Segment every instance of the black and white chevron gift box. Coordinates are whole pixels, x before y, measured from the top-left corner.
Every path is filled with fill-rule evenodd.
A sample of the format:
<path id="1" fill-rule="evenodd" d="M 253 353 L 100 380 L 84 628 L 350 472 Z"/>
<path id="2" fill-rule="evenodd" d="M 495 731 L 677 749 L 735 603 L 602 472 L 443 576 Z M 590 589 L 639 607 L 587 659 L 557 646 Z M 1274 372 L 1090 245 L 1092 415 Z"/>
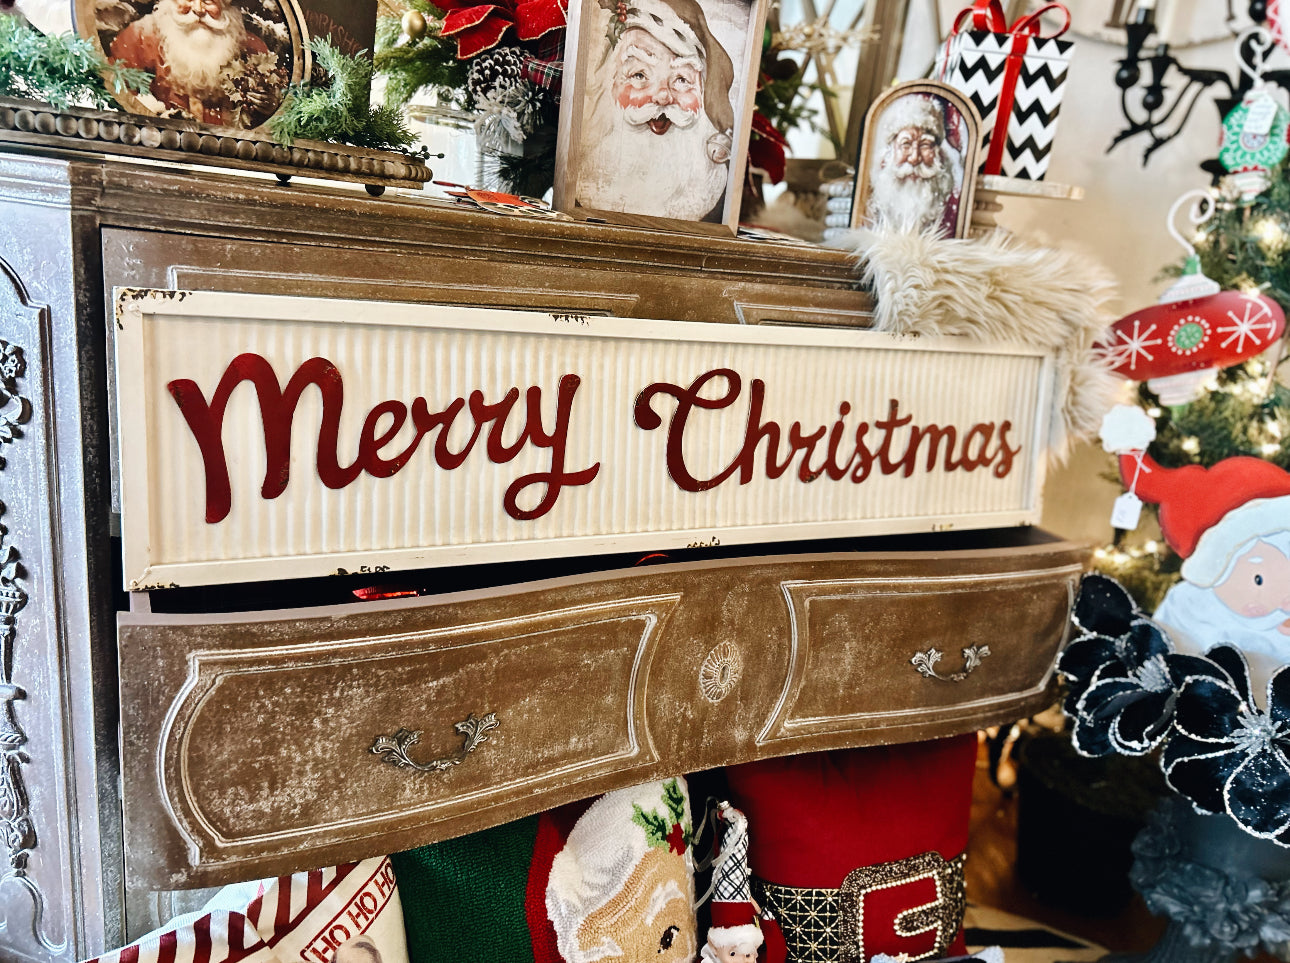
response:
<path id="1" fill-rule="evenodd" d="M 1069 26 L 1069 13 L 1061 3 L 1050 3 L 1008 26 L 999 0 L 977 0 L 972 7 L 962 10 L 942 51 L 936 76 L 968 95 L 983 118 L 982 173 L 1041 181 L 1047 171 L 1073 43 L 1059 38 Z M 1053 37 L 1040 36 L 1040 16 L 1052 9 L 1065 16 L 1066 24 Z M 960 31 L 970 15 L 970 29 Z"/>

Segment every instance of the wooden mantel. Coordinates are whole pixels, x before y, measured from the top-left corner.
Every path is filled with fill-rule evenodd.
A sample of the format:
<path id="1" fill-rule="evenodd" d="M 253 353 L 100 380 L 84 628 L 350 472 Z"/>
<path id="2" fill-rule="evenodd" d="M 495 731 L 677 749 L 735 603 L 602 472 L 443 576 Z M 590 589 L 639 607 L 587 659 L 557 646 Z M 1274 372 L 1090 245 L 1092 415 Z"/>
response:
<path id="1" fill-rule="evenodd" d="M 19 552 L 25 606 L 13 617 L 12 685 L 0 693 L 25 737 L 16 771 L 27 797 L 26 885 L 4 886 L 0 957 L 69 963 L 121 944 L 178 905 L 160 890 L 258 875 L 440 839 L 651 776 L 794 752 L 936 737 L 1015 717 L 1043 707 L 1083 550 L 1023 529 L 837 544 L 768 545 L 677 553 L 662 566 L 636 567 L 624 557 L 397 573 L 423 594 L 401 602 L 355 603 L 356 578 L 155 592 L 132 600 L 121 590 L 118 465 L 135 454 L 116 446 L 110 292 L 129 287 L 480 306 L 704 322 L 869 326 L 871 306 L 845 253 L 811 247 L 499 217 L 421 198 L 318 186 L 35 150 L 0 154 L 0 349 L 21 357 L 0 379 L 20 432 L 0 445 L 4 546 Z M 452 750 L 454 724 L 494 712 L 498 727 L 449 773 L 422 773 L 381 761 L 399 750 L 398 730 L 424 730 L 424 743 L 402 748 L 413 762 Z M 319 692 L 343 697 L 313 712 Z"/>

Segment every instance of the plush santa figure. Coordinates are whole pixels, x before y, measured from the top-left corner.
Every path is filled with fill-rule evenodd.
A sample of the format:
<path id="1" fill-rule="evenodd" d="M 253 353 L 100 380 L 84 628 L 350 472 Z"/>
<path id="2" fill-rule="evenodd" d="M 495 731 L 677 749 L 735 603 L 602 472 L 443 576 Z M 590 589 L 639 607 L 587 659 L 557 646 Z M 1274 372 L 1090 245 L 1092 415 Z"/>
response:
<path id="1" fill-rule="evenodd" d="M 745 815 L 725 801 L 717 805 L 716 818 L 722 829 L 720 849 L 713 863 L 711 923 L 700 957 L 707 963 L 756 963 L 759 950 L 764 941 L 757 911 L 752 899 L 748 858 L 749 845 L 748 824 Z"/>
<path id="2" fill-rule="evenodd" d="M 1133 440 L 1131 450 L 1120 447 L 1120 471 L 1125 482 L 1143 501 L 1158 504 L 1160 528 L 1166 541 L 1184 560 L 1181 571 L 1183 581 L 1172 587 L 1153 617 L 1166 628 L 1178 652 L 1198 654 L 1223 641 L 1243 649 L 1249 662 L 1254 695 L 1261 699 L 1269 677 L 1279 666 L 1290 663 L 1290 473 L 1269 462 L 1253 457 L 1230 457 L 1207 469 L 1195 464 L 1171 470 L 1160 465 L 1144 452 L 1150 436 Z"/>

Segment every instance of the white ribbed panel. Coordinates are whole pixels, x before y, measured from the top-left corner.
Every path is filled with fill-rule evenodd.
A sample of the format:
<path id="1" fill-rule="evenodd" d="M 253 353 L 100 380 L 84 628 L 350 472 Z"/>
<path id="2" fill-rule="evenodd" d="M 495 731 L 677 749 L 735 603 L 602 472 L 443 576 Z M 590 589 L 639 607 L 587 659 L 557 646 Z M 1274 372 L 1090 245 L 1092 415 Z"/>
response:
<path id="1" fill-rule="evenodd" d="M 126 575 L 128 587 L 294 577 L 383 565 L 391 568 L 651 548 L 663 549 L 716 539 L 728 543 L 1018 524 L 1037 520 L 1052 365 L 1035 351 L 826 329 L 681 323 L 605 318 L 573 319 L 503 310 L 209 293 L 122 294 L 117 330 Z M 504 489 L 519 475 L 550 468 L 550 450 L 529 447 L 508 464 L 490 464 L 481 439 L 461 468 L 447 472 L 435 466 L 431 431 L 400 473 L 382 480 L 364 474 L 346 488 L 331 491 L 316 477 L 315 452 L 322 405 L 317 389 L 308 388 L 294 414 L 289 484 L 277 500 L 260 497 L 266 461 L 258 400 L 249 382 L 232 392 L 223 431 L 232 482 L 232 512 L 217 525 L 205 522 L 205 475 L 198 447 L 166 385 L 174 379 L 193 379 L 209 401 L 232 358 L 248 351 L 270 360 L 283 387 L 304 360 L 322 356 L 337 365 L 344 383 L 339 462 L 353 462 L 364 417 L 379 401 L 424 398 L 433 412 L 479 388 L 491 403 L 512 387 L 542 386 L 544 427 L 553 428 L 558 382 L 567 372 L 578 375 L 565 468 L 601 466 L 590 485 L 564 488 L 552 512 L 531 522 L 513 519 L 502 510 Z M 744 380 L 740 398 L 727 410 L 693 412 L 684 436 L 686 461 L 695 476 L 712 476 L 737 455 L 742 444 L 753 378 L 767 383 L 764 419 L 802 423 L 804 433 L 835 423 L 840 401 L 850 402 L 847 437 L 859 422 L 885 418 L 892 397 L 917 425 L 955 425 L 961 437 L 977 422 L 1012 422 L 1008 440 L 1021 450 L 1008 477 L 996 478 L 990 468 L 927 473 L 921 453 L 914 476 L 872 474 L 863 482 L 797 479 L 797 463 L 783 476 L 740 485 L 736 477 L 705 493 L 684 493 L 669 476 L 663 454 L 674 400 L 655 396 L 663 427 L 645 432 L 633 423 L 637 395 L 654 381 L 688 385 L 713 368 L 734 368 Z M 459 450 L 474 424 L 465 411 L 448 437 Z M 382 453 L 400 452 L 414 436 L 410 420 Z M 519 436 L 523 394 L 506 429 L 508 442 Z M 903 452 L 909 429 L 899 430 L 893 452 Z M 541 490 L 535 485 L 520 502 L 531 507 Z M 714 398 L 726 385 L 717 379 L 703 394 Z"/>

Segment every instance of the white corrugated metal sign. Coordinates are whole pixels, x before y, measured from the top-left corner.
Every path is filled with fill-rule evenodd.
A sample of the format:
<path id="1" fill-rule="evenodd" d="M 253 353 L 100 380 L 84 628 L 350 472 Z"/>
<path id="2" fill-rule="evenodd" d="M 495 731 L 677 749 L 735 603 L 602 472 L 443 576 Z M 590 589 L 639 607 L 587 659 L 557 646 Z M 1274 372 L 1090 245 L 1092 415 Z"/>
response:
<path id="1" fill-rule="evenodd" d="M 1051 391 L 1052 362 L 1033 350 L 825 328 L 682 323 L 412 304 L 198 292 L 121 291 L 116 326 L 125 577 L 131 589 L 622 551 L 1021 524 L 1037 521 Z"/>

